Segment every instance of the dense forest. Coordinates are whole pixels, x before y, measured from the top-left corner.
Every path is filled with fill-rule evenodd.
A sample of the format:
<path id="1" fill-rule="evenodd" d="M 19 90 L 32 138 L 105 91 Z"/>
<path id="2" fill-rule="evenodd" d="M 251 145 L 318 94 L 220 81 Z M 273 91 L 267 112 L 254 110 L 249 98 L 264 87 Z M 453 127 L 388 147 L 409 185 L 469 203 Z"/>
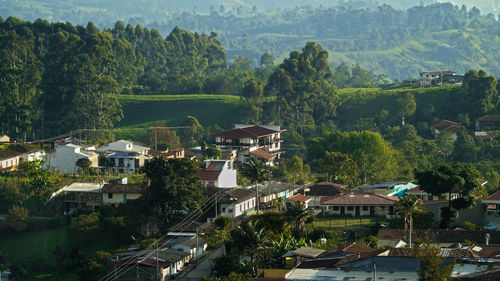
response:
<path id="1" fill-rule="evenodd" d="M 91 20 L 103 29 L 112 28 L 117 19 L 122 19 L 126 23 L 157 29 L 164 36 L 168 35 L 175 26 L 196 32 L 209 34 L 216 31 L 230 61 L 237 56 L 244 56 L 250 58 L 256 67 L 262 54 L 268 52 L 281 61 L 290 51 L 303 47 L 307 41 L 316 41 L 330 52 L 330 62 L 337 66 L 343 61 L 350 65 L 357 64 L 378 74 L 384 74 L 394 80 L 403 80 L 409 77 L 416 77 L 420 71 L 439 69 L 450 69 L 462 74 L 470 68 L 483 69 L 499 76 L 497 65 L 500 59 L 500 55 L 496 46 L 500 44 L 500 34 L 496 11 L 479 10 L 473 5 L 482 3 L 476 1 L 468 6 L 457 6 L 447 3 L 401 7 L 392 2 L 382 6 L 372 5 L 368 7 L 355 5 L 355 1 L 344 1 L 346 5 L 330 5 L 316 1 L 309 6 L 295 7 L 296 3 L 292 3 L 285 9 L 268 12 L 258 8 L 260 3 L 244 5 L 239 9 L 224 2 L 226 6 L 214 3 L 206 13 L 193 9 L 177 9 L 176 2 L 168 9 L 159 2 L 151 1 L 150 5 L 135 6 L 131 4 L 120 4 L 117 9 L 111 9 L 113 2 L 98 5 L 92 2 L 88 6 L 71 2 L 58 7 L 69 7 L 58 12 L 66 11 L 71 14 L 76 13 L 79 17 L 68 15 L 52 16 L 38 13 L 36 17 L 22 13 L 26 10 L 47 11 L 35 4 L 28 5 L 23 1 L 12 2 L 29 7 L 20 8 L 3 8 L 9 11 L 0 12 L 5 17 L 16 15 L 26 19 L 34 20 L 41 15 L 47 19 L 64 22 L 68 20 L 77 24 L 86 25 Z M 71 9 L 72 5 L 82 5 L 86 7 Z M 120 8 L 130 12 L 120 14 Z M 142 17 L 133 15 L 142 13 Z M 101 13 L 94 13 L 96 8 Z M 97 7 L 91 10 L 92 4 Z"/>

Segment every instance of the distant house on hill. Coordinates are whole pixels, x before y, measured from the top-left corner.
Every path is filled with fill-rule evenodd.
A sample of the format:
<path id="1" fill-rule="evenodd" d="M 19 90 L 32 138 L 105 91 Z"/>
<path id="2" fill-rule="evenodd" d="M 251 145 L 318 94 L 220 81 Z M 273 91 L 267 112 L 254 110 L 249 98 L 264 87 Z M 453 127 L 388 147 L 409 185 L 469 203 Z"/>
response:
<path id="1" fill-rule="evenodd" d="M 113 183 L 103 184 L 101 191 L 102 195 L 102 205 L 112 205 L 117 206 L 123 204 L 128 204 L 140 198 L 143 190 L 143 186 L 139 184 L 131 184 Z"/>
<path id="2" fill-rule="evenodd" d="M 286 199 L 286 205 L 288 206 L 293 203 L 297 203 L 304 204 L 306 209 L 307 207 L 308 209 L 311 198 L 312 197 L 305 195 L 299 193 Z"/>
<path id="3" fill-rule="evenodd" d="M 26 144 L 17 144 L 9 148 L 9 149 L 21 153 L 20 159 L 21 163 L 23 161 L 30 161 L 41 160 L 45 154 L 45 153 L 42 148 L 36 147 L 31 146 Z"/>
<path id="4" fill-rule="evenodd" d="M 119 140 L 108 144 L 108 145 L 103 147 L 99 147 L 99 148 L 95 150 L 100 153 L 106 154 L 117 153 L 135 153 L 139 154 L 146 155 L 150 149 L 150 148 L 138 145 L 135 144 L 130 141 L 123 140 Z"/>
<path id="5" fill-rule="evenodd" d="M 236 218 L 242 215 L 250 213 L 254 211 L 256 207 L 256 193 L 251 190 L 240 188 L 214 188 L 213 192 L 218 194 L 217 197 L 218 197 L 215 217 L 224 216 L 228 216 L 234 218 Z M 214 218 L 209 218 L 208 221 L 210 222 L 214 220 Z"/>
<path id="6" fill-rule="evenodd" d="M 278 126 L 250 125 L 235 125 L 235 129 L 216 133 L 212 135 L 215 139 L 215 144 L 217 148 L 226 151 L 237 150 L 237 162 L 244 163 L 251 157 L 256 157 L 262 160 L 269 165 L 273 165 L 279 161 L 281 153 L 281 133 L 285 131 Z"/>
<path id="7" fill-rule="evenodd" d="M 20 162 L 21 153 L 8 149 L 0 151 L 0 172 L 8 171 L 16 169 Z"/>
<path id="8" fill-rule="evenodd" d="M 485 115 L 477 119 L 476 120 L 476 131 L 488 131 L 499 130 L 500 128 L 500 115 L 496 115 L 490 114 L 489 115 Z"/>
<path id="9" fill-rule="evenodd" d="M 322 198 L 334 196 L 348 193 L 346 186 L 341 184 L 328 182 L 321 182 L 305 187 L 305 195 L 312 197 L 310 203 L 309 201 L 309 206 L 314 207 L 318 207 L 320 204 Z"/>
<path id="10" fill-rule="evenodd" d="M 459 123 L 448 120 L 443 119 L 431 125 L 432 135 L 436 138 L 440 133 L 444 132 L 448 132 L 452 134 L 453 135 L 453 139 L 456 140 L 457 136 L 457 134 L 460 130 L 462 127 Z"/>
<path id="11" fill-rule="evenodd" d="M 6 143 L 10 142 L 10 137 L 6 135 L 0 135 L 0 143 Z"/>
<path id="12" fill-rule="evenodd" d="M 420 72 L 419 83 L 420 87 L 425 87 L 441 85 L 459 83 L 463 80 L 464 76 L 456 75 L 456 72 L 448 70 L 441 70 L 437 71 Z"/>
<path id="13" fill-rule="evenodd" d="M 324 213 L 341 215 L 362 216 L 371 216 L 375 215 L 384 216 L 391 219 L 395 214 L 394 205 L 400 198 L 378 194 L 363 194 L 357 193 L 355 194 L 346 194 L 323 198 L 320 205 Z"/>

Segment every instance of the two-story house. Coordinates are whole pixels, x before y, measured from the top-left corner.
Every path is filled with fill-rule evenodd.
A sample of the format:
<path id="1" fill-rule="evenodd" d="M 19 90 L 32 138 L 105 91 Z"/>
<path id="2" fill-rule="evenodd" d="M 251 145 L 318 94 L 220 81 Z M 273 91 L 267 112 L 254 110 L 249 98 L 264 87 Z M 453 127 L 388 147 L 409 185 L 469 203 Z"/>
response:
<path id="1" fill-rule="evenodd" d="M 135 144 L 130 141 L 123 140 L 119 140 L 108 144 L 107 146 L 97 148 L 96 151 L 102 154 L 123 153 L 135 153 L 145 155 L 147 155 L 150 148 L 138 145 Z"/>
<path id="2" fill-rule="evenodd" d="M 42 148 L 36 147 L 26 144 L 17 144 L 8 148 L 12 150 L 21 153 L 20 160 L 21 162 L 26 161 L 32 161 L 41 160 L 45 154 L 45 153 Z"/>
<path id="3" fill-rule="evenodd" d="M 223 216 L 228 216 L 234 218 L 247 214 L 251 213 L 255 210 L 256 206 L 256 195 L 255 191 L 250 190 L 242 188 L 217 188 L 212 191 L 216 193 L 217 198 L 216 211 L 215 218 L 208 218 L 208 222 L 212 222 L 216 217 Z"/>
<path id="4" fill-rule="evenodd" d="M 234 161 L 230 160 L 215 160 L 205 160 L 205 168 L 198 171 L 196 175 L 204 186 L 216 187 L 221 188 L 232 188 L 236 187 L 237 183 L 237 172 L 234 166 Z"/>
<path id="5" fill-rule="evenodd" d="M 44 163 L 44 168 L 54 171 L 66 174 L 74 174 L 77 170 L 76 164 L 79 159 L 88 159 L 91 163 L 91 167 L 98 167 L 98 156 L 95 152 L 83 150 L 81 146 L 73 144 L 61 145 L 56 144 L 54 150 L 48 153 L 43 157 Z"/>
<path id="6" fill-rule="evenodd" d="M 244 164 L 251 156 L 256 157 L 271 165 L 279 161 L 281 153 L 281 135 L 284 131 L 278 126 L 250 125 L 235 125 L 235 129 L 213 134 L 215 138 L 215 144 L 217 148 L 225 151 L 230 150 L 237 150 L 237 161 Z"/>
<path id="7" fill-rule="evenodd" d="M 113 153 L 106 156 L 112 169 L 119 173 L 123 173 L 132 174 L 138 173 L 140 168 L 144 166 L 151 157 L 142 154 L 130 152 L 131 153 Z"/>

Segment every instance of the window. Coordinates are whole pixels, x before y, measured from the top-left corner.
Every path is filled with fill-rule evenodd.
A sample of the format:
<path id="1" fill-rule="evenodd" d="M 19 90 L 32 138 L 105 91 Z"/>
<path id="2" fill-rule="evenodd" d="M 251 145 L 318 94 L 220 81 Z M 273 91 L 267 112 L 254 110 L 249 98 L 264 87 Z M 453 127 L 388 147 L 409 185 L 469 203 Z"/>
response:
<path id="1" fill-rule="evenodd" d="M 363 206 L 362 210 L 363 208 L 363 211 L 368 211 L 368 206 Z"/>
<path id="2" fill-rule="evenodd" d="M 108 198 L 111 199 L 113 198 L 113 193 L 108 193 Z"/>
<path id="3" fill-rule="evenodd" d="M 339 206 L 333 206 L 333 209 L 334 211 L 338 211 L 339 210 Z"/>
<path id="4" fill-rule="evenodd" d="M 348 211 L 352 211 L 354 209 L 353 206 L 348 206 L 347 209 Z"/>

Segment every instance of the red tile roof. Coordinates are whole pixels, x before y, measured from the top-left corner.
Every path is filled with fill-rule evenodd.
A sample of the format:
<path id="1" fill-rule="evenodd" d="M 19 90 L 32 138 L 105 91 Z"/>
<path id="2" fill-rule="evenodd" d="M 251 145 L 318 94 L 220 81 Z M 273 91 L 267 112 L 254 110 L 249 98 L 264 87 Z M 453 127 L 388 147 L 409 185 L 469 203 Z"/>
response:
<path id="1" fill-rule="evenodd" d="M 278 131 L 272 130 L 270 129 L 255 125 L 256 126 L 253 126 L 226 131 L 213 134 L 212 136 L 221 137 L 230 139 L 251 138 L 257 138 L 266 136 L 274 134 L 280 132 Z"/>
<path id="2" fill-rule="evenodd" d="M 432 125 L 432 127 L 440 131 L 446 130 L 447 128 L 452 127 L 456 127 L 460 128 L 461 125 L 459 123 L 448 120 L 440 120 Z"/>
<path id="3" fill-rule="evenodd" d="M 500 190 L 496 192 L 489 196 L 486 200 L 499 200 L 500 202 Z"/>
<path id="4" fill-rule="evenodd" d="M 320 201 L 322 205 L 392 205 L 400 199 L 396 197 L 377 194 L 346 194 L 344 195 L 340 195 L 329 197 L 324 198 Z"/>
<path id="5" fill-rule="evenodd" d="M 131 193 L 138 194 L 142 193 L 143 187 L 142 185 L 138 184 L 124 184 L 110 183 L 104 185 L 101 190 L 102 193 Z"/>
<path id="6" fill-rule="evenodd" d="M 257 150 L 250 151 L 250 155 L 251 154 L 260 158 L 262 158 L 268 161 L 269 161 L 275 158 L 276 156 L 272 154 L 267 152 L 260 149 L 255 149 Z"/>
<path id="7" fill-rule="evenodd" d="M 312 196 L 334 196 L 347 193 L 347 189 L 346 191 L 345 186 L 337 183 L 324 182 L 320 182 L 322 183 L 315 184 L 309 187 L 309 192 L 306 192 L 307 195 Z"/>
<path id="8" fill-rule="evenodd" d="M 217 181 L 222 171 L 223 170 L 208 170 L 202 169 L 204 170 L 199 170 L 195 176 L 199 178 L 200 180 L 205 181 Z"/>
<path id="9" fill-rule="evenodd" d="M 478 122 L 484 121 L 489 122 L 496 121 L 500 121 L 500 115 L 485 115 L 475 120 Z"/>
<path id="10" fill-rule="evenodd" d="M 320 258 L 327 257 L 337 253 L 343 252 L 348 254 L 363 253 L 369 253 L 377 251 L 377 249 L 374 249 L 365 245 L 354 242 L 347 246 L 334 249 L 326 251 L 317 257 Z"/>
<path id="11" fill-rule="evenodd" d="M 297 194 L 293 196 L 286 199 L 294 202 L 298 202 L 303 203 L 308 201 L 312 198 L 306 195 L 301 194 Z"/>

